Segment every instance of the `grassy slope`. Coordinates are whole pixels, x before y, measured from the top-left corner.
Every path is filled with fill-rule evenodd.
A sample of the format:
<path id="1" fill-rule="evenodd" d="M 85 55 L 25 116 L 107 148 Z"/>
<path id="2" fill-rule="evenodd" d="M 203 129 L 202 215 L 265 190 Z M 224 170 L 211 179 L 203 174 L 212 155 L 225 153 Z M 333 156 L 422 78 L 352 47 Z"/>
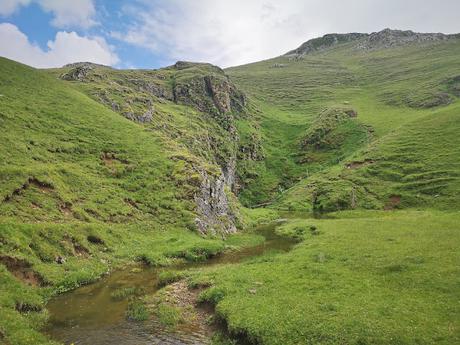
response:
<path id="1" fill-rule="evenodd" d="M 217 313 L 227 321 L 231 333 L 237 338 L 241 336 L 255 343 L 272 344 L 452 344 L 460 342 L 458 319 L 460 313 L 458 235 L 460 179 L 459 144 L 460 104 L 450 80 L 459 75 L 459 40 L 432 46 L 414 46 L 362 53 L 350 50 L 349 44 L 321 53 L 308 55 L 298 62 L 282 57 L 249 65 L 232 68 L 227 71 L 259 104 L 264 113 L 261 123 L 268 158 L 241 197 L 250 205 L 271 200 L 281 189 L 288 188 L 271 206 L 278 208 L 313 210 L 313 195 L 323 197 L 316 201 L 327 210 L 352 207 L 350 199 L 355 196 L 356 207 L 382 208 L 386 206 L 403 208 L 418 207 L 424 211 L 350 211 L 333 214 L 333 219 L 289 220 L 279 231 L 303 241 L 287 255 L 266 256 L 244 264 L 198 272 L 196 280 L 213 285 L 202 295 L 204 299 L 216 304 Z M 300 143 L 323 108 L 347 105 L 358 111 L 356 122 L 373 129 L 367 139 L 352 142 L 345 151 L 342 146 L 314 153 L 318 159 L 298 164 L 306 153 Z M 427 107 L 422 103 L 434 101 L 440 92 L 448 92 L 453 101 L 450 105 Z M 388 205 L 388 198 L 401 197 L 400 204 Z M 346 165 L 352 162 L 367 162 L 368 162 L 347 170 Z M 272 67 L 275 63 L 288 65 L 281 68 Z M 334 131 L 332 140 L 340 136 Z M 318 229 L 311 232 L 312 224 Z"/>
<path id="2" fill-rule="evenodd" d="M 49 77 L 43 73 L 2 59 L 1 124 L 5 131 L 0 153 L 4 162 L 0 173 L 2 178 L 2 200 L 9 199 L 0 206 L 2 216 L 9 216 L 26 220 L 62 220 L 64 205 L 68 205 L 70 219 L 113 221 L 123 221 L 127 219 L 154 219 L 168 221 L 172 219 L 171 215 L 187 212 L 191 207 L 186 202 L 186 190 L 176 188 L 185 174 L 183 163 L 170 160 L 162 147 L 160 139 L 146 132 L 139 126 L 121 117 L 64 84 Z M 29 178 L 39 181 L 25 186 Z"/>
<path id="3" fill-rule="evenodd" d="M 458 100 L 448 88 L 448 80 L 458 75 L 460 46 L 459 40 L 446 43 L 423 46 L 410 46 L 364 53 L 351 50 L 351 44 L 346 44 L 325 52 L 308 55 L 297 61 L 292 61 L 287 57 L 281 57 L 253 64 L 228 69 L 227 73 L 258 102 L 265 115 L 261 122 L 267 156 L 266 163 L 259 167 L 258 175 L 243 193 L 242 199 L 251 205 L 269 201 L 280 191 L 315 173 L 329 171 L 332 166 L 335 179 L 344 167 L 344 163 L 356 152 L 356 159 L 365 157 L 366 149 L 389 152 L 395 149 L 389 142 L 412 142 L 411 153 L 419 162 L 445 155 L 445 162 L 451 162 L 457 153 L 458 138 L 452 135 L 452 123 L 456 126 L 455 118 L 459 115 Z M 356 141 L 349 150 L 337 150 L 325 156 L 319 151 L 317 159 L 300 165 L 298 159 L 306 154 L 299 144 L 310 125 L 324 108 L 345 104 L 359 112 L 356 122 L 374 129 L 368 141 Z M 300 208 L 311 208 L 311 194 L 302 187 L 309 183 L 307 179 L 291 192 L 286 193 L 277 204 L 281 207 Z M 434 147 L 430 154 L 425 153 L 424 137 L 427 127 L 419 123 L 420 118 L 429 126 L 435 135 L 442 138 L 445 132 L 450 140 L 450 145 Z M 438 92 L 450 92 L 454 103 L 447 107 L 442 106 L 429 108 L 417 107 L 419 103 L 433 98 Z M 459 192 L 458 167 L 454 163 L 449 172 L 451 179 L 445 192 L 444 204 L 450 203 L 455 192 Z M 395 155 L 386 163 L 397 167 L 405 164 L 402 158 L 409 147 L 401 145 L 399 155 Z M 377 193 L 377 205 L 384 205 L 387 195 L 377 190 L 366 194 L 372 198 Z M 365 173 L 356 170 L 357 179 L 363 178 L 371 185 L 377 182 L 367 178 Z M 378 182 L 382 180 L 397 189 L 401 180 L 392 181 L 381 177 Z M 424 190 L 415 188 L 408 193 L 411 200 Z M 433 172 L 443 168 L 434 164 L 428 170 Z M 275 68 L 273 64 L 285 64 L 284 68 Z M 386 134 L 393 139 L 385 139 Z"/>
<path id="4" fill-rule="evenodd" d="M 0 211 L 0 258 L 3 263 L 14 259 L 13 267 L 0 266 L 0 341 L 12 344 L 44 344 L 50 342 L 37 331 L 46 319 L 45 301 L 51 295 L 94 280 L 109 269 L 134 260 L 142 260 L 152 264 L 163 264 L 178 258 L 196 260 L 223 250 L 226 244 L 220 239 L 203 238 L 186 229 L 193 224 L 192 186 L 189 182 L 190 168 L 180 157 L 187 157 L 188 153 L 158 133 L 153 132 L 120 116 L 66 84 L 45 73 L 5 59 L 0 59 L 0 124 L 3 134 L 0 156 L 3 163 L 0 169 L 1 196 Z M 66 260 L 59 265 L 56 261 L 60 257 Z M 91 238 L 101 239 L 99 244 Z M 45 286 L 38 290 L 37 285 Z"/>
<path id="5" fill-rule="evenodd" d="M 83 81 L 71 81 L 71 85 L 97 101 L 105 103 L 109 108 L 113 108 L 116 103 L 115 110 L 125 116 L 127 112 L 140 115 L 149 110 L 153 113 L 151 121 L 143 124 L 146 129 L 153 132 L 170 146 L 179 147 L 183 154 L 187 153 L 188 159 L 194 160 L 195 165 L 201 164 L 215 170 L 219 166 L 225 168 L 234 159 L 238 168 L 236 172 L 237 178 L 244 184 L 246 177 L 246 170 L 252 167 L 253 161 L 247 157 L 250 153 L 261 155 L 253 138 L 259 138 L 258 127 L 258 112 L 249 100 L 240 108 L 234 105 L 231 111 L 221 114 L 212 102 L 212 98 L 201 89 L 202 78 L 210 78 L 215 81 L 227 82 L 227 76 L 217 67 L 209 64 L 191 63 L 183 63 L 190 67 L 179 69 L 173 66 L 155 70 L 119 70 L 103 67 L 95 67 Z M 68 72 L 71 68 L 66 67 L 46 71 L 57 78 Z M 175 102 L 173 89 L 179 85 L 188 97 L 180 96 Z"/>
<path id="6" fill-rule="evenodd" d="M 291 221 L 278 229 L 303 241 L 289 254 L 268 256 L 235 266 L 219 268 L 200 273 L 198 281 L 212 282 L 213 286 L 204 293 L 203 298 L 217 304 L 217 313 L 227 321 L 230 332 L 237 337 L 242 335 L 256 344 L 452 344 L 460 342 L 460 333 L 458 327 L 460 274 L 459 269 L 460 257 L 457 249 L 460 244 L 458 233 L 459 214 L 402 211 L 383 214 L 373 212 L 357 213 L 352 214 L 337 214 L 342 219 L 302 219 Z M 313 224 L 320 234 L 312 235 L 310 229 Z"/>
<path id="7" fill-rule="evenodd" d="M 177 157 L 190 157 L 190 151 L 207 160 L 206 140 L 196 140 L 196 148 L 188 145 L 195 134 L 205 138 L 214 125 L 204 124 L 200 114 L 166 102 L 158 105 L 161 125 L 172 124 L 170 129 L 145 128 L 122 118 L 78 91 L 35 70 L 2 59 L 0 66 L 0 122 L 6 136 L 0 157 L 9 164 L 0 169 L 2 188 L 2 225 L 0 252 L 26 259 L 52 288 L 38 290 L 21 284 L 3 268 L 0 274 L 2 294 L 0 330 L 12 344 L 33 344 L 46 341 L 35 331 L 46 317 L 46 312 L 17 312 L 15 307 L 23 305 L 41 308 L 47 295 L 96 278 L 111 265 L 138 258 L 160 264 L 173 257 L 195 257 L 222 250 L 222 241 L 201 238 L 180 229 L 192 219 L 187 163 Z M 459 178 L 458 147 L 459 101 L 453 96 L 454 104 L 431 108 L 415 108 L 421 101 L 433 99 L 438 91 L 450 91 L 447 80 L 458 75 L 460 44 L 453 42 L 426 48 L 408 47 L 362 54 L 350 51 L 347 45 L 293 62 L 284 57 L 227 70 L 250 95 L 261 112 L 260 128 L 266 159 L 245 166 L 246 187 L 239 197 L 248 206 L 266 202 L 284 190 L 274 207 L 312 210 L 312 194 L 323 194 L 320 205 L 332 209 L 350 206 L 350 196 L 356 194 L 358 207 L 382 208 L 390 195 L 402 196 L 401 207 L 417 206 L 458 209 Z M 343 219 L 323 220 L 298 220 L 288 223 L 283 230 L 305 240 L 289 255 L 264 257 L 251 263 L 207 272 L 202 279 L 215 282 L 205 297 L 217 303 L 217 311 L 228 320 L 231 329 L 268 344 L 305 343 L 409 344 L 450 343 L 458 341 L 458 328 L 454 325 L 458 314 L 458 266 L 456 226 L 459 214 L 428 212 L 338 214 Z M 325 150 L 306 150 L 299 144 L 323 108 L 345 105 L 358 110 L 358 118 L 338 127 L 327 139 L 337 145 Z M 237 124 L 249 143 L 256 128 L 243 118 Z M 376 162 L 351 170 L 343 169 L 348 161 L 370 159 Z M 366 137 L 349 135 L 365 124 L 375 131 Z M 104 238 L 104 246 L 88 242 L 88 234 Z M 92 256 L 76 255 L 76 244 L 87 249 Z M 320 236 L 309 235 L 311 222 L 319 228 Z M 58 266 L 53 259 L 58 255 L 67 257 L 66 263 Z M 286 63 L 288 67 L 272 68 L 273 63 Z"/>

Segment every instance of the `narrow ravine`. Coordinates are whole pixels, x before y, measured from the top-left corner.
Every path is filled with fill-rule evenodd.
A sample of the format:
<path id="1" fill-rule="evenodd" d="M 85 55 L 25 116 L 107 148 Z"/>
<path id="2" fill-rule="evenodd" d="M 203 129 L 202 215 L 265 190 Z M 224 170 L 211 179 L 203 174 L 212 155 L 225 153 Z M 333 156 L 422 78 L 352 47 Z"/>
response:
<path id="1" fill-rule="evenodd" d="M 97 282 L 57 296 L 50 301 L 47 306 L 50 313 L 50 320 L 46 332 L 51 338 L 65 344 L 96 345 L 114 344 L 127 345 L 170 344 L 209 344 L 210 336 L 199 329 L 187 328 L 179 328 L 174 331 L 168 330 L 154 320 L 142 322 L 134 322 L 126 319 L 127 300 L 114 300 L 111 294 L 118 289 L 129 287 L 142 288 L 145 294 L 153 294 L 158 288 L 158 278 L 161 268 L 152 268 L 139 266 L 117 271 L 105 277 Z M 223 264 L 234 264 L 270 251 L 286 252 L 290 250 L 295 243 L 292 239 L 275 234 L 275 229 L 282 222 L 278 222 L 258 226 L 256 232 L 264 236 L 266 241 L 259 245 L 225 253 L 200 263 L 188 263 L 182 264 L 176 268 L 184 270 Z"/>

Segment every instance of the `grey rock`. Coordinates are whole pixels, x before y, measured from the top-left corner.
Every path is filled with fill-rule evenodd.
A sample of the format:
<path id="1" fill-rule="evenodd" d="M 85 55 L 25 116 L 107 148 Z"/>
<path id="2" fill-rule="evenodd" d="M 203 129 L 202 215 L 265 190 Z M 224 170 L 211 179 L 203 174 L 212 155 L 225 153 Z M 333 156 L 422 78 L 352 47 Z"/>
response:
<path id="1" fill-rule="evenodd" d="M 412 43 L 421 43 L 447 40 L 450 36 L 440 33 L 416 33 L 412 31 L 392 30 L 387 28 L 379 32 L 374 32 L 367 36 L 365 40 L 357 44 L 357 48 L 363 50 L 369 50 L 382 49 L 405 45 Z"/>
<path id="2" fill-rule="evenodd" d="M 62 256 L 58 255 L 60 256 L 56 256 L 55 261 L 56 263 L 60 264 L 64 264 L 66 262 L 66 258 Z"/>
<path id="3" fill-rule="evenodd" d="M 93 67 L 89 65 L 81 65 L 71 69 L 71 70 L 66 73 L 62 74 L 60 77 L 61 79 L 71 81 L 84 81 L 88 75 L 93 69 Z"/>
<path id="4" fill-rule="evenodd" d="M 141 123 L 149 123 L 153 120 L 154 109 L 152 105 L 148 110 L 141 114 L 139 114 L 132 112 L 127 112 L 123 113 L 123 116 L 133 121 Z"/>
<path id="5" fill-rule="evenodd" d="M 233 233 L 237 231 L 235 224 L 236 217 L 233 213 L 229 204 L 229 201 L 225 192 L 226 183 L 226 179 L 223 173 L 218 177 L 214 177 L 203 170 L 199 170 L 202 180 L 198 192 L 195 196 L 196 210 L 198 215 L 195 222 L 199 232 L 203 234 L 215 233 L 222 233 L 226 234 Z"/>
<path id="6" fill-rule="evenodd" d="M 287 53 L 286 55 L 305 55 L 310 53 L 324 50 L 340 44 L 358 40 L 368 36 L 368 34 L 362 33 L 354 33 L 340 34 L 334 33 L 325 35 L 319 38 L 312 39 L 304 43 L 298 48 Z"/>

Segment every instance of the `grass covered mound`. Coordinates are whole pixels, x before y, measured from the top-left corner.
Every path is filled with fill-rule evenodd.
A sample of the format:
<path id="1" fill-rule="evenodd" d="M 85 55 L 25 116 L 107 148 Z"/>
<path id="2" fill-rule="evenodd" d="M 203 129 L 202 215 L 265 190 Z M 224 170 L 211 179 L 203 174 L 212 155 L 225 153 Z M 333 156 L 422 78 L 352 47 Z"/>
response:
<path id="1" fill-rule="evenodd" d="M 216 313 L 226 320 L 230 334 L 234 337 L 247 339 L 254 343 L 262 343 L 266 345 L 284 344 L 452 344 L 460 341 L 457 324 L 460 305 L 458 291 L 460 273 L 459 268 L 460 256 L 457 249 L 460 244 L 458 233 L 459 214 L 453 213 L 407 211 L 386 213 L 378 212 L 360 212 L 336 214 L 337 219 L 304 219 L 292 220 L 278 228 L 279 232 L 303 240 L 289 254 L 266 256 L 245 263 L 201 272 L 197 279 L 212 285 L 201 298 L 216 304 Z"/>
<path id="2" fill-rule="evenodd" d="M 444 210 L 457 210 L 460 206 L 458 196 L 460 192 L 460 138 L 458 134 L 460 119 L 460 104 L 456 104 L 437 111 L 436 115 L 430 114 L 396 129 L 382 138 L 371 143 L 366 149 L 351 156 L 329 170 L 317 173 L 295 185 L 277 200 L 276 205 L 283 208 L 294 209 L 303 209 L 311 211 L 330 211 L 354 208 L 385 208 L 429 207 Z"/>

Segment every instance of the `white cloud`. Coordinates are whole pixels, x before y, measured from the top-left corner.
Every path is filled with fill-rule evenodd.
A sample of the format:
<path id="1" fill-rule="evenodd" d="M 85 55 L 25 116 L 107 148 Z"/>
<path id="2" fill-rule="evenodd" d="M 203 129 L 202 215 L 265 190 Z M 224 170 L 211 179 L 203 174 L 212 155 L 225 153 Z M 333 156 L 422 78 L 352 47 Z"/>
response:
<path id="1" fill-rule="evenodd" d="M 9 16 L 18 10 L 23 6 L 28 6 L 33 1 L 39 4 L 42 9 L 46 12 L 51 12 L 54 16 L 51 22 L 52 25 L 59 28 L 68 28 L 73 27 L 88 28 L 97 24 L 94 18 L 96 14 L 96 11 L 93 0 L 0 0 L 0 15 L 5 16 Z"/>
<path id="2" fill-rule="evenodd" d="M 386 27 L 424 31 L 442 31 L 447 32 L 460 31 L 458 20 L 460 5 L 459 0 L 444 0 L 441 7 L 438 0 L 404 0 L 352 0 L 348 1 L 336 0 L 228 0 L 171 0 L 167 1 L 155 0 L 139 0 L 124 7 L 124 15 L 133 21 L 125 31 L 119 30 L 111 33 L 112 37 L 128 43 L 146 48 L 172 61 L 182 59 L 211 62 L 223 66 L 235 65 L 277 56 L 295 48 L 308 39 L 332 32 L 370 32 L 380 30 Z"/>
<path id="3" fill-rule="evenodd" d="M 0 23 L 0 55 L 38 68 L 59 67 L 68 63 L 83 61 L 87 61 L 112 66 L 118 63 L 119 60 L 112 47 L 108 45 L 104 39 L 100 37 L 94 37 L 90 38 L 81 36 L 74 32 L 67 32 L 63 31 L 57 32 L 55 39 L 47 42 L 47 50 L 41 49 L 38 45 L 31 43 L 26 35 L 19 30 L 15 25 L 8 23 Z"/>
<path id="4" fill-rule="evenodd" d="M 158 1 L 154 2 L 145 1 L 146 9 L 142 10 L 134 7 L 126 7 L 125 12 L 129 17 L 136 18 L 135 22 L 126 32 L 113 32 L 111 36 L 131 44 L 147 48 L 156 53 L 167 56 L 171 60 L 183 59 L 212 62 L 224 66 L 262 59 L 284 51 L 299 43 L 298 36 L 292 34 L 296 29 L 297 22 L 295 18 L 298 8 L 281 4 L 275 1 L 257 0 L 247 1 L 243 0 L 223 1 L 206 0 L 196 1 L 189 1 L 171 0 L 166 3 Z M 302 1 L 295 1 L 302 7 Z"/>
<path id="5" fill-rule="evenodd" d="M 0 15 L 4 16 L 8 16 L 12 14 L 18 10 L 21 6 L 26 6 L 32 1 L 30 0 L 1 0 L 0 3 Z"/>
<path id="6" fill-rule="evenodd" d="M 39 0 L 38 2 L 45 11 L 53 13 L 54 17 L 51 23 L 55 26 L 60 28 L 77 27 L 88 28 L 96 24 L 96 21 L 93 19 L 96 13 L 96 12 L 93 0 Z"/>

